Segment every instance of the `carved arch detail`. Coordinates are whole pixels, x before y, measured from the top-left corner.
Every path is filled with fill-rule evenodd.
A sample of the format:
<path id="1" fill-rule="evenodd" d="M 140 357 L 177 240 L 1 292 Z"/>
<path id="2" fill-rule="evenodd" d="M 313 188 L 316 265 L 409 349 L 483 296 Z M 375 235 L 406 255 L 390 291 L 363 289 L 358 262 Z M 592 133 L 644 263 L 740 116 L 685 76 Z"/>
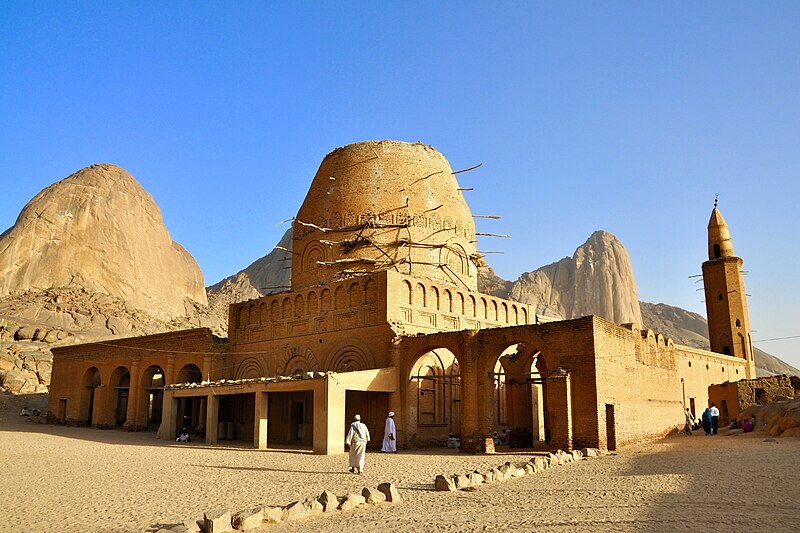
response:
<path id="1" fill-rule="evenodd" d="M 252 379 L 265 376 L 266 372 L 258 359 L 250 357 L 243 360 L 238 366 L 236 373 L 236 379 Z"/>

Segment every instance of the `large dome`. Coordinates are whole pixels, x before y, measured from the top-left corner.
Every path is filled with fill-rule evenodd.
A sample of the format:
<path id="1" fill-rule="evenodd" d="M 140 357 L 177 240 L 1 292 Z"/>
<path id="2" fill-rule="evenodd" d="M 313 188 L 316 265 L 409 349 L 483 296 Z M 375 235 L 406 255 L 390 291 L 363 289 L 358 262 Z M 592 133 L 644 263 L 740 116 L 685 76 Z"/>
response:
<path id="1" fill-rule="evenodd" d="M 390 269 L 412 276 L 447 282 L 477 291 L 477 270 L 473 262 L 476 253 L 474 221 L 449 164 L 442 154 L 427 145 L 384 140 L 362 142 L 338 148 L 327 155 L 320 165 L 294 223 L 293 235 L 292 290 L 323 283 L 344 275 Z"/>

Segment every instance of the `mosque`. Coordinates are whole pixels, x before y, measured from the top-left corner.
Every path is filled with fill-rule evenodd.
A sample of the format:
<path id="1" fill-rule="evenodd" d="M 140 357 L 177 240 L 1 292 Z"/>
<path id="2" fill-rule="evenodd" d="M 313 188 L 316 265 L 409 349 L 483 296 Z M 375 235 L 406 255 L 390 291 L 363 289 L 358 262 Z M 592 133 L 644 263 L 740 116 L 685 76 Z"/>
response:
<path id="1" fill-rule="evenodd" d="M 346 428 L 356 412 L 377 433 L 388 411 L 396 412 L 399 448 L 444 445 L 450 433 L 460 436 L 462 452 L 493 452 L 493 433 L 507 429 L 511 447 L 567 450 L 584 447 L 610 449 L 667 434 L 682 426 L 686 406 L 697 416 L 709 403 L 709 385 L 756 377 L 740 257 L 735 257 L 727 225 L 715 205 L 708 227 L 708 259 L 703 266 L 711 352 L 683 346 L 636 324 L 615 324 L 596 316 L 560 321 L 538 316 L 528 305 L 478 292 L 476 228 L 454 172 L 442 154 L 427 145 L 390 141 L 367 141 L 335 149 L 324 158 L 293 224 L 290 291 L 230 305 L 228 339 L 216 337 L 206 328 L 55 348 L 48 411 L 49 422 L 158 432 L 159 438 L 174 439 L 183 426 L 210 445 L 229 440 L 250 443 L 256 448 L 299 447 L 321 454 L 343 453 Z"/>

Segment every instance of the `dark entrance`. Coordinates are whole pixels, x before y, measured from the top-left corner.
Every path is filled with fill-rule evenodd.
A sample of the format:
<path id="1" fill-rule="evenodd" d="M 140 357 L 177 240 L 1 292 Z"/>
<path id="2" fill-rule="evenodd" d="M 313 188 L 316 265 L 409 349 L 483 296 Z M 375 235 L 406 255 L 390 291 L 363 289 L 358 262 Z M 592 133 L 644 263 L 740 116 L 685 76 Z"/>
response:
<path id="1" fill-rule="evenodd" d="M 616 439 L 616 429 L 614 405 L 610 404 L 606 404 L 606 422 L 607 444 L 607 450 L 617 450 Z"/>

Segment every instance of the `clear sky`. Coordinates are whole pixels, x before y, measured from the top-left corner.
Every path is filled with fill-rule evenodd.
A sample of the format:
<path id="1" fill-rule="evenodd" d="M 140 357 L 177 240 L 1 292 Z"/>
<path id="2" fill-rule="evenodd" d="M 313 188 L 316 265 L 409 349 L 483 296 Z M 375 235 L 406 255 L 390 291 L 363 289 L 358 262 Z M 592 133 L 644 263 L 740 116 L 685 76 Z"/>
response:
<path id="1" fill-rule="evenodd" d="M 717 193 L 738 255 L 744 258 L 754 340 L 800 336 L 800 247 L 797 216 L 800 175 L 800 2 L 361 2 L 6 2 L 0 4 L 0 231 L 12 225 L 23 205 L 44 187 L 91 163 L 110 162 L 129 170 L 157 201 L 172 237 L 194 254 L 209 286 L 269 252 L 287 228 L 275 224 L 294 215 L 323 156 L 337 146 L 370 139 L 421 141 L 440 149 L 455 170 L 483 162 L 483 168 L 459 176 L 473 213 L 502 215 L 499 221 L 478 220 L 479 231 L 511 234 L 511 239 L 482 239 L 479 249 L 506 252 L 488 259 L 507 280 L 571 254 L 597 228 L 613 232 L 629 250 L 641 300 L 673 304 L 706 315 L 694 276 L 707 256 L 706 225 Z M 800 338 L 756 344 L 800 368 Z"/>

